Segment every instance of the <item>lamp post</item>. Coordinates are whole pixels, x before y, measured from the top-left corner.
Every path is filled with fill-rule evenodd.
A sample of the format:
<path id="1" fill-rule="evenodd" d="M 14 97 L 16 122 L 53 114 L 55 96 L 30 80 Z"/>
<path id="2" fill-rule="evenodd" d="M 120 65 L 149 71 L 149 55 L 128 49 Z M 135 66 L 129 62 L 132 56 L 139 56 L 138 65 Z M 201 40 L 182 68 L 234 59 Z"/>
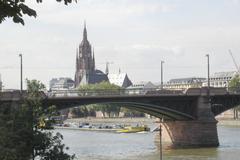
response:
<path id="1" fill-rule="evenodd" d="M 164 61 L 161 61 L 161 89 L 163 89 L 163 65 Z"/>
<path id="2" fill-rule="evenodd" d="M 207 71 L 208 71 L 207 75 L 208 73 L 207 78 L 207 84 L 208 82 L 207 87 L 207 96 L 209 103 L 210 101 L 210 67 L 209 58 L 209 54 L 206 55 L 207 59 Z"/>
<path id="3" fill-rule="evenodd" d="M 160 160 L 162 160 L 163 155 L 162 152 L 162 129 L 163 117 L 160 121 L 159 131 L 159 135 L 160 137 L 159 136 L 160 140 Z"/>
<path id="4" fill-rule="evenodd" d="M 23 81 L 22 77 L 23 79 L 22 74 L 22 54 L 19 54 L 20 60 L 20 90 L 22 94 L 23 88 Z"/>

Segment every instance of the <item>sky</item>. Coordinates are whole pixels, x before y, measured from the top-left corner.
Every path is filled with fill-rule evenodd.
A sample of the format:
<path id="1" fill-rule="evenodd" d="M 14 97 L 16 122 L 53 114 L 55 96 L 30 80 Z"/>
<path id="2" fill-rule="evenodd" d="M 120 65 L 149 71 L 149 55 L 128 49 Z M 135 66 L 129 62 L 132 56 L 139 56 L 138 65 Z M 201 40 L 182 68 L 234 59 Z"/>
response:
<path id="1" fill-rule="evenodd" d="M 95 50 L 96 68 L 105 71 L 105 62 L 111 62 L 110 67 L 110 73 L 118 73 L 119 67 L 122 72 L 126 72 L 131 80 L 135 83 L 141 81 L 146 81 L 159 82 L 161 77 L 160 69 L 161 59 L 165 62 L 163 66 L 164 78 L 165 82 L 173 78 L 196 77 L 207 77 L 207 61 L 206 54 L 210 54 L 210 72 L 234 71 L 236 69 L 228 51 L 230 48 L 239 66 L 240 64 L 240 0 L 146 0 L 80 0 L 67 6 L 54 0 L 45 0 L 43 3 L 39 4 L 32 0 L 28 0 L 27 4 L 36 10 L 38 15 L 37 18 L 24 16 L 25 22 L 24 26 L 12 22 L 12 19 L 8 19 L 0 24 L 0 72 L 5 89 L 16 89 L 20 87 L 20 62 L 19 53 L 23 54 L 23 75 L 24 79 L 36 79 L 42 81 L 47 87 L 51 78 L 66 77 L 74 78 L 75 68 L 76 47 L 81 43 L 83 34 L 84 20 L 86 20 L 88 39 Z"/>

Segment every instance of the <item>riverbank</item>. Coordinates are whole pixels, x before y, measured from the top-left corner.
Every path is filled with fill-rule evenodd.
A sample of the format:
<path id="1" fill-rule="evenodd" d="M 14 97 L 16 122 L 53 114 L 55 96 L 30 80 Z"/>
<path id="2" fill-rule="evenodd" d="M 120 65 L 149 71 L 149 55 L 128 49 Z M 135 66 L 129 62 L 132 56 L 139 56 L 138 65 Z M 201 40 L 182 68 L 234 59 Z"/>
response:
<path id="1" fill-rule="evenodd" d="M 68 119 L 63 122 L 68 123 L 78 123 L 76 124 L 83 123 L 100 124 L 127 124 L 125 125 L 130 124 L 143 124 L 156 123 L 154 122 L 158 119 L 154 118 L 144 118 L 146 117 L 142 118 L 98 118 L 92 117 L 89 117 L 85 118 L 80 118 Z"/>
<path id="2" fill-rule="evenodd" d="M 218 119 L 218 124 L 216 125 L 225 126 L 240 126 L 240 120 L 228 119 Z"/>
<path id="3" fill-rule="evenodd" d="M 70 127 L 62 127 L 56 126 L 53 128 L 58 129 L 62 130 L 60 129 L 73 130 L 86 131 L 90 131 L 105 132 L 113 132 L 114 133 L 118 131 L 120 129 L 105 129 L 91 128 L 84 128 Z"/>
<path id="4" fill-rule="evenodd" d="M 141 131 L 146 131 L 145 129 L 143 130 L 142 129 L 140 126 L 146 126 L 148 130 L 154 129 L 156 128 L 155 124 L 156 120 L 156 118 L 101 118 L 90 117 L 86 118 L 82 118 L 68 119 L 64 121 L 64 125 L 62 126 L 55 126 L 55 129 L 64 129 L 71 130 L 88 131 L 107 132 L 116 132 L 116 133 L 124 128 L 124 127 L 129 126 L 135 127 L 138 126 L 139 128 L 138 127 L 139 132 Z M 138 131 L 132 131 L 132 127 L 129 131 L 136 132 Z"/>
<path id="5" fill-rule="evenodd" d="M 79 124 L 83 123 L 100 124 L 119 124 L 123 125 L 138 124 L 152 124 L 156 123 L 157 119 L 158 118 L 147 118 L 143 117 L 139 118 L 102 118 L 89 117 L 85 118 L 80 118 L 68 119 L 63 122 L 66 123 L 74 123 Z M 218 125 L 239 126 L 240 126 L 240 120 L 226 119 L 217 119 L 218 121 Z"/>

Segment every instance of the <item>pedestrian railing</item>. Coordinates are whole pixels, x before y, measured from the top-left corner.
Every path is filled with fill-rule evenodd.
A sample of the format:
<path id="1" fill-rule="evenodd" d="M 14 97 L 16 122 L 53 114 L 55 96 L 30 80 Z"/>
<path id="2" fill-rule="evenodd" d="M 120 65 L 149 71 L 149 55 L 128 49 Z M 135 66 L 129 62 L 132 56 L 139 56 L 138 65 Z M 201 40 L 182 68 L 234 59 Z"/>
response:
<path id="1" fill-rule="evenodd" d="M 166 90 L 148 89 L 146 88 L 141 90 L 131 89 L 119 89 L 115 90 L 111 89 L 107 89 L 85 90 L 59 90 L 49 91 L 47 94 L 47 96 L 52 97 L 71 97 L 82 96 L 80 97 L 89 96 L 120 96 L 145 95 L 151 95 L 170 94 L 182 94 L 185 92 L 182 90 Z"/>

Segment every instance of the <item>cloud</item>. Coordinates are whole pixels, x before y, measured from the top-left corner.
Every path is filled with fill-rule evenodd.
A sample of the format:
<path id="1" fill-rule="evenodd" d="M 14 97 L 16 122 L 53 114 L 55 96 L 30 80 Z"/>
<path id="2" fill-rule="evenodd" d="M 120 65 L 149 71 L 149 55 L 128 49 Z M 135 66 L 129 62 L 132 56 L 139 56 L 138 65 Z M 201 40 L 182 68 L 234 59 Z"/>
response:
<path id="1" fill-rule="evenodd" d="M 237 5 L 239 5 L 240 4 L 240 0 L 227 0 L 229 3 L 229 1 L 234 4 Z"/>
<path id="2" fill-rule="evenodd" d="M 137 50 L 147 51 L 150 51 L 157 50 L 161 52 L 163 52 L 171 54 L 175 56 L 183 56 L 184 54 L 184 48 L 183 48 L 179 46 L 173 46 L 169 47 L 157 44 L 135 44 L 130 47 Z"/>
<path id="3" fill-rule="evenodd" d="M 80 22 L 77 21 L 81 20 L 81 24 L 84 19 L 90 20 L 96 24 L 103 23 L 107 21 L 110 22 L 118 22 L 121 20 L 130 19 L 133 17 L 140 16 L 153 15 L 161 13 L 166 13 L 171 12 L 175 10 L 176 6 L 159 2 L 151 1 L 153 2 L 139 1 L 117 0 L 112 1 L 108 0 L 83 0 L 76 4 L 72 4 L 69 6 L 57 5 L 52 3 L 48 3 L 38 4 L 37 11 L 39 16 L 38 18 L 43 22 L 55 24 L 73 25 Z"/>
<path id="4" fill-rule="evenodd" d="M 240 11 L 236 9 L 233 13 L 231 6 L 224 8 L 224 13 L 216 7 L 225 5 L 222 0 L 219 2 L 214 1 L 205 9 L 206 1 L 191 2 L 174 0 L 170 2 L 162 0 L 84 0 L 66 6 L 62 3 L 58 3 L 54 0 L 46 0 L 40 4 L 36 4 L 35 1 L 31 1 L 31 6 L 37 9 L 38 15 L 36 19 L 30 18 L 26 18 L 26 25 L 22 26 L 14 24 L 9 20 L 1 24 L 0 37 L 0 72 L 7 88 L 17 88 L 19 84 L 18 80 L 19 70 L 19 61 L 18 52 L 23 53 L 24 63 L 24 77 L 35 78 L 40 80 L 47 84 L 52 77 L 64 76 L 73 77 L 75 66 L 75 55 L 76 47 L 81 41 L 82 37 L 83 21 L 87 20 L 88 37 L 90 42 L 95 47 L 96 66 L 104 71 L 106 61 L 114 62 L 110 67 L 110 72 L 117 72 L 120 67 L 123 72 L 127 72 L 133 81 L 149 80 L 152 81 L 159 81 L 160 73 L 160 60 L 165 60 L 165 79 L 175 78 L 187 76 L 205 76 L 206 62 L 205 53 L 211 54 L 211 72 L 235 69 L 230 56 L 227 53 L 228 48 L 232 50 L 238 62 L 240 62 L 240 54 L 239 41 L 240 43 L 239 17 L 231 15 L 238 15 Z M 215 15 L 224 15 L 227 20 L 220 16 L 215 19 Z M 211 7 L 214 3 L 217 6 Z"/>

